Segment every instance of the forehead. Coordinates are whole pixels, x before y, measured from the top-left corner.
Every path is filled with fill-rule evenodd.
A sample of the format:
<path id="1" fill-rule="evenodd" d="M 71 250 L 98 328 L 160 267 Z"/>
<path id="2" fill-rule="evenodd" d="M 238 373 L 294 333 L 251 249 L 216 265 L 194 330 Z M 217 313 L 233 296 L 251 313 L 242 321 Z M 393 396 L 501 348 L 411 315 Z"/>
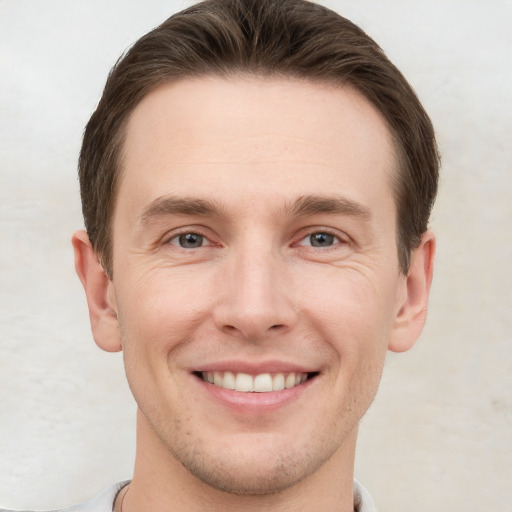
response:
<path id="1" fill-rule="evenodd" d="M 361 202 L 371 201 L 371 195 L 384 195 L 392 201 L 391 180 L 397 167 L 390 131 L 380 113 L 361 95 L 349 87 L 337 87 L 297 80 L 238 76 L 229 79 L 210 77 L 178 81 L 161 86 L 146 96 L 135 109 L 127 122 L 120 196 L 133 194 L 129 201 L 134 208 L 165 194 L 207 195 L 234 192 L 238 195 L 245 193 L 253 197 L 267 195 L 270 189 L 281 191 L 283 200 L 289 195 L 323 193 L 330 187 Z"/>

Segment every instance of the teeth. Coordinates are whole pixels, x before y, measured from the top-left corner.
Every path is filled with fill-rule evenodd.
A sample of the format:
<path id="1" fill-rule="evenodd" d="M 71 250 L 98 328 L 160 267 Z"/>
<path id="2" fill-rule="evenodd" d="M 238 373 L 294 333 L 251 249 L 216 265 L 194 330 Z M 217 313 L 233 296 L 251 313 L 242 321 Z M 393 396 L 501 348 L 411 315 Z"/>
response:
<path id="1" fill-rule="evenodd" d="M 273 385 L 272 378 L 270 374 L 260 374 L 255 377 L 254 380 L 253 390 L 256 392 L 268 392 L 273 390 Z"/>
<path id="2" fill-rule="evenodd" d="M 216 386 L 241 392 L 256 392 L 261 393 L 273 391 L 279 391 L 285 389 L 289 389 L 301 384 L 307 380 L 307 373 L 299 372 L 293 372 L 288 374 L 280 373 L 272 374 L 266 373 L 253 376 L 245 373 L 222 372 L 217 371 L 213 372 L 202 372 L 201 376 L 204 381 Z"/>
<path id="3" fill-rule="evenodd" d="M 224 372 L 223 381 L 221 385 L 227 389 L 235 389 L 235 384 L 236 382 L 234 374 L 231 372 Z"/>
<path id="4" fill-rule="evenodd" d="M 290 373 L 286 378 L 285 383 L 285 387 L 286 389 L 293 388 L 296 384 L 296 378 L 295 373 Z"/>
<path id="5" fill-rule="evenodd" d="M 252 392 L 254 389 L 253 379 L 250 375 L 242 373 L 237 373 L 235 381 L 235 390 L 243 392 Z M 221 387 L 225 387 L 222 384 Z"/>
<path id="6" fill-rule="evenodd" d="M 272 381 L 272 389 L 273 391 L 277 391 L 285 389 L 285 379 L 283 374 L 281 373 L 275 375 Z"/>

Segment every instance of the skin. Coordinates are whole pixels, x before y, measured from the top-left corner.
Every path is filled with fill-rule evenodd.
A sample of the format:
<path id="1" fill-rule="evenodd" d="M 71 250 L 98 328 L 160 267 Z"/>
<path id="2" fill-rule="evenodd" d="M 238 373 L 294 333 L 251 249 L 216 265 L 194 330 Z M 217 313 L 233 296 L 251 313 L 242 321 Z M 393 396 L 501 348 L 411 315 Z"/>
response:
<path id="1" fill-rule="evenodd" d="M 113 280 L 108 280 L 83 230 L 74 234 L 75 264 L 88 298 L 93 334 L 98 345 L 108 351 L 123 350 L 128 381 L 138 405 L 137 450 L 134 477 L 123 503 L 123 511 L 138 510 L 302 510 L 353 511 L 352 482 L 357 425 L 375 396 L 387 350 L 404 351 L 411 347 L 424 326 L 436 239 L 428 231 L 413 254 L 408 275 L 400 273 L 397 254 L 396 211 L 390 180 L 398 167 L 389 130 L 381 116 L 369 102 L 353 90 L 284 79 L 206 77 L 163 85 L 145 97 L 132 113 L 127 127 L 122 177 L 113 221 Z M 193 372 L 209 368 L 259 373 L 295 369 L 315 373 L 313 377 L 287 395 L 234 392 L 220 397 Z M 196 246 L 182 246 L 186 234 L 196 234 Z"/>

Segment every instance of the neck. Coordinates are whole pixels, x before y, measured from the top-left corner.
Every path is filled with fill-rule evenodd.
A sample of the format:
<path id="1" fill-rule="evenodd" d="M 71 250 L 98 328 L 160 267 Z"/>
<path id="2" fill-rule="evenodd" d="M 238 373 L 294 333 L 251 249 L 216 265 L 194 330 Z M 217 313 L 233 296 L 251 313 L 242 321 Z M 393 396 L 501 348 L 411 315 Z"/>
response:
<path id="1" fill-rule="evenodd" d="M 303 479 L 281 490 L 268 494 L 235 494 L 218 489 L 200 480 L 187 469 L 173 456 L 151 428 L 143 414 L 139 410 L 137 424 L 137 448 L 134 475 L 129 490 L 123 500 L 122 512 L 132 512 L 142 510 L 153 512 L 190 512 L 200 510 L 208 510 L 214 512 L 232 512 L 236 511 L 253 512 L 264 510 L 271 512 L 283 512 L 301 510 L 321 510 L 327 512 L 354 512 L 353 491 L 353 471 L 357 428 L 348 434 L 344 442 L 329 460 Z"/>

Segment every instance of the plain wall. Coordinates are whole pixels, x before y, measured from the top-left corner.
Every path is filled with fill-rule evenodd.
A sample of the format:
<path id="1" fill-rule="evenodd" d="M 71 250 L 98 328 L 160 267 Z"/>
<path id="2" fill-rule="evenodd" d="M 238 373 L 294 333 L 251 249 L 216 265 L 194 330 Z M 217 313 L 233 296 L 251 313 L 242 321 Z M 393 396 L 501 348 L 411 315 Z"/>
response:
<path id="1" fill-rule="evenodd" d="M 438 254 L 428 324 L 416 347 L 407 354 L 390 354 L 376 401 L 362 422 L 355 475 L 371 490 L 380 512 L 509 510 L 512 481 L 512 77 L 512 2 L 508 0 L 332 0 L 324 3 L 359 24 L 377 40 L 414 86 L 435 124 L 443 159 L 440 194 L 431 223 L 438 237 Z M 130 477 L 133 462 L 135 405 L 125 382 L 121 354 L 105 354 L 95 346 L 90 333 L 85 298 L 74 272 L 70 235 L 82 225 L 75 167 L 82 131 L 99 98 L 109 68 L 124 49 L 145 32 L 190 2 L 153 0 L 0 0 L 0 328 L 0 506 L 16 508 L 58 508 L 88 499 L 112 482 Z"/>

